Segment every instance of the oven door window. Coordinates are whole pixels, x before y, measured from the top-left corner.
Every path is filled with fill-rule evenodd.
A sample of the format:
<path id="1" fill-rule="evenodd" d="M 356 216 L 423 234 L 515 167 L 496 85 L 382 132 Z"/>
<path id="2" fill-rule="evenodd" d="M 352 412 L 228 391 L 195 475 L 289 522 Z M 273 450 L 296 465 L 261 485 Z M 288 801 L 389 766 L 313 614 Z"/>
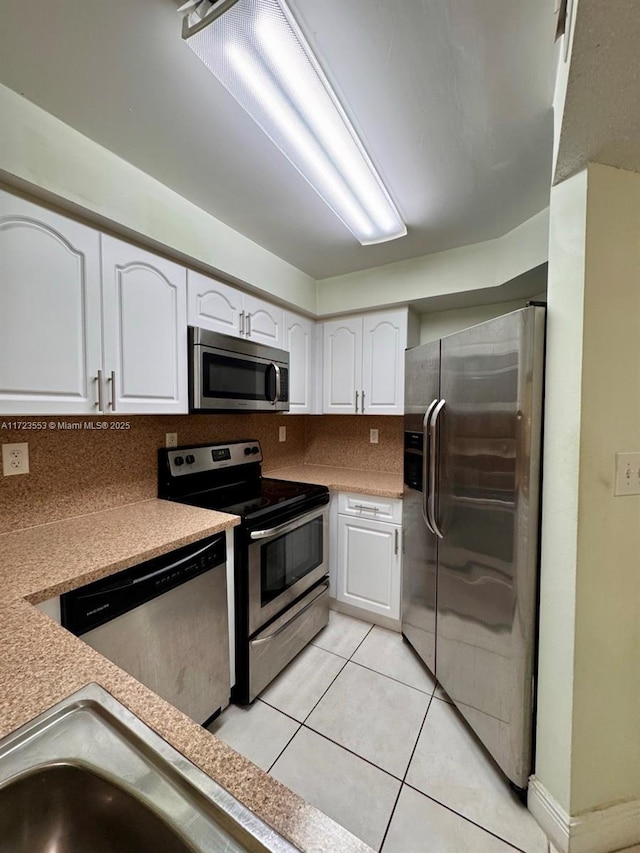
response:
<path id="1" fill-rule="evenodd" d="M 261 546 L 261 606 L 265 606 L 316 568 L 323 563 L 323 517 L 319 517 Z"/>
<path id="2" fill-rule="evenodd" d="M 273 364 L 250 359 L 246 360 L 223 354 L 204 352 L 202 358 L 203 396 L 207 398 L 235 400 L 268 401 L 275 399 L 275 369 Z"/>

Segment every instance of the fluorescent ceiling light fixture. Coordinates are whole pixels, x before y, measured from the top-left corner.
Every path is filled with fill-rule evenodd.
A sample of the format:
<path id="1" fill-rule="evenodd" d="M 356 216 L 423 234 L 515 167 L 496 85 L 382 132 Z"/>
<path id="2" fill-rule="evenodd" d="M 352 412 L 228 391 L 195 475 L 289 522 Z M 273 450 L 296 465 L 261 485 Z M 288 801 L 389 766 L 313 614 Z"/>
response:
<path id="1" fill-rule="evenodd" d="M 196 54 L 363 245 L 383 242 L 405 236 L 407 230 L 397 209 L 289 9 L 282 0 L 189 0 L 180 8 L 184 14 L 183 37 Z"/>

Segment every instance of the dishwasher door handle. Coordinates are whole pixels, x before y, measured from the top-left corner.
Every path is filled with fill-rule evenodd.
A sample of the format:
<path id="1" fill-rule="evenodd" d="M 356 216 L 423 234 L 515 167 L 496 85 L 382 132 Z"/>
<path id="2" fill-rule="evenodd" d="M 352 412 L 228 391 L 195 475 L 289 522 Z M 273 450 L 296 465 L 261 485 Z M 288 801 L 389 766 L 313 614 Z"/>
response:
<path id="1" fill-rule="evenodd" d="M 162 575 L 175 569 L 201 555 L 217 544 L 211 542 L 199 550 L 173 562 L 171 565 L 160 568 L 138 578 L 110 585 L 106 585 L 102 588 L 93 592 L 79 594 L 84 599 L 89 599 L 102 596 L 123 590 L 132 588 L 136 585 Z"/>

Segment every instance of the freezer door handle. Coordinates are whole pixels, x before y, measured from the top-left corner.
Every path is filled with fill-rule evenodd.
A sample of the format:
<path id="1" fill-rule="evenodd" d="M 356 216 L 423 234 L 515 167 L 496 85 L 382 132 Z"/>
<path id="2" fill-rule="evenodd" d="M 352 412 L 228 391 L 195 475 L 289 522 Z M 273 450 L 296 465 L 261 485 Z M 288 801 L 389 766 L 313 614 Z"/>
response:
<path id="1" fill-rule="evenodd" d="M 433 410 L 429 424 L 429 449 L 430 463 L 429 467 L 430 473 L 430 478 L 428 493 L 428 512 L 432 528 L 437 537 L 441 539 L 445 537 L 438 524 L 436 517 L 436 495 L 439 484 L 437 474 L 438 426 L 438 419 L 445 405 L 445 400 L 441 399 L 437 404 Z"/>
<path id="2" fill-rule="evenodd" d="M 430 417 L 438 402 L 437 397 L 430 404 L 425 413 L 423 420 L 423 454 L 422 499 L 422 512 L 425 523 L 430 532 L 435 533 L 429 517 L 428 495 L 429 481 L 429 471 L 430 467 L 429 460 L 429 423 Z"/>

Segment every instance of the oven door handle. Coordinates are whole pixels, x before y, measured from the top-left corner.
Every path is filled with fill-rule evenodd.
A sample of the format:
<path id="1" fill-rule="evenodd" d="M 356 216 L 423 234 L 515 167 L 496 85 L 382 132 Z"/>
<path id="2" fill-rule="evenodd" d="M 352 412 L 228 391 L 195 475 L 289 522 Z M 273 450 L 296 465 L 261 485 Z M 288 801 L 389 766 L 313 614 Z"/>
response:
<path id="1" fill-rule="evenodd" d="M 322 589 L 317 595 L 292 617 L 292 619 L 282 625 L 275 631 L 267 636 L 258 638 L 251 641 L 251 645 L 258 645 L 269 641 L 273 639 L 286 629 L 311 607 L 315 604 L 320 597 L 325 594 L 329 587 L 329 582 L 322 583 Z"/>
<path id="2" fill-rule="evenodd" d="M 251 540 L 258 540 L 265 539 L 292 531 L 306 523 L 322 515 L 325 510 L 324 506 L 319 510 L 315 510 L 303 516 L 295 518 L 291 521 L 269 529 L 252 531 L 250 532 L 249 536 Z"/>

